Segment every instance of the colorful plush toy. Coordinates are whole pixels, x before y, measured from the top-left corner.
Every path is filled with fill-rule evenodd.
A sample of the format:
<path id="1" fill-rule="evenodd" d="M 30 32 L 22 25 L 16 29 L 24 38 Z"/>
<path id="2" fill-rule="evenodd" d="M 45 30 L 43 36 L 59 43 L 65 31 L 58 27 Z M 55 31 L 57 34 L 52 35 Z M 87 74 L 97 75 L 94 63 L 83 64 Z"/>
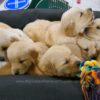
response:
<path id="1" fill-rule="evenodd" d="M 89 61 L 85 61 L 80 64 L 81 75 L 80 76 L 81 80 L 80 81 L 82 88 L 83 93 L 85 98 L 85 100 L 100 100 L 100 65 L 96 60 L 93 60 Z"/>

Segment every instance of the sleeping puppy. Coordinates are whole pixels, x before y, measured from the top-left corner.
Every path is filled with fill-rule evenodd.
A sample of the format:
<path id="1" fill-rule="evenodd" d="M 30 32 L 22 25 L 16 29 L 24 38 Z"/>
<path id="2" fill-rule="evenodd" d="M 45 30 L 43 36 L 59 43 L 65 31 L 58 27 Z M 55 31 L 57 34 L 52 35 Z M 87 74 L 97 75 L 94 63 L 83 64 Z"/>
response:
<path id="1" fill-rule="evenodd" d="M 71 43 L 69 42 L 73 43 L 74 41 L 76 44 L 76 39 L 72 37 L 74 36 L 76 36 L 81 32 L 83 32 L 86 27 L 93 21 L 93 13 L 91 9 L 88 9 L 84 10 L 84 11 L 78 8 L 71 8 L 71 9 L 67 11 L 62 15 L 61 20 L 61 21 L 50 22 L 46 20 L 36 20 L 36 21 L 29 24 L 25 26 L 26 27 L 22 30 L 31 38 L 32 38 L 33 41 L 41 41 L 45 43 L 49 46 L 51 46 L 55 44 Z"/>
<path id="2" fill-rule="evenodd" d="M 33 67 L 34 70 L 35 65 L 36 67 L 41 57 L 46 51 L 48 49 L 46 45 L 45 47 L 45 44 L 37 42 L 38 43 L 35 43 L 31 40 L 27 41 L 29 40 L 25 41 L 27 40 L 23 40 L 21 41 L 17 41 L 11 44 L 12 45 L 8 48 L 7 53 L 8 58 L 10 63 L 11 63 L 11 73 L 14 75 L 18 75 L 27 73 L 31 66 L 32 67 Z"/>
<path id="3" fill-rule="evenodd" d="M 13 42 L 24 39 L 28 38 L 21 30 L 17 29 L 14 29 L 11 28 L 7 29 L 0 29 L 0 61 L 4 61 L 7 60 L 7 52 L 6 54 L 7 49 Z"/>
<path id="4" fill-rule="evenodd" d="M 86 27 L 92 23 L 93 22 L 93 18 L 94 16 L 92 10 L 88 8 L 89 9 L 82 10 L 78 8 L 72 8 L 70 9 L 63 14 L 61 18 L 61 22 L 59 23 L 54 24 L 49 27 L 46 34 L 45 38 L 46 42 L 47 45 L 51 46 L 55 44 L 71 43 L 76 43 L 76 37 L 81 34 L 82 34 Z"/>
<path id="5" fill-rule="evenodd" d="M 4 23 L 0 22 L 0 28 L 6 28 L 4 29 L 11 28 L 10 26 Z"/>
<path id="6" fill-rule="evenodd" d="M 98 18 L 96 19 L 95 19 L 93 23 L 88 27 L 86 29 L 84 33 L 85 40 L 86 39 L 89 41 L 94 41 L 96 45 L 96 49 L 98 54 L 97 59 L 100 63 L 100 19 Z"/>
<path id="7" fill-rule="evenodd" d="M 79 72 L 79 69 L 80 61 L 84 60 L 83 59 L 81 55 L 81 52 L 78 46 L 73 44 L 63 45 L 55 45 L 49 49 L 48 50 L 46 49 L 44 50 L 43 51 L 43 47 L 45 48 L 44 44 L 40 46 L 40 43 L 35 43 L 35 45 L 30 45 L 33 44 L 33 43 L 29 41 L 28 42 L 29 47 L 27 49 L 26 46 L 28 44 L 22 41 L 18 41 L 14 43 L 8 48 L 7 52 L 9 60 L 11 63 L 11 67 L 6 65 L 6 67 L 5 67 L 1 70 L 0 71 L 1 72 L 8 74 L 8 73 L 10 74 L 18 75 L 21 74 L 29 74 L 34 75 L 32 74 L 38 75 L 55 76 L 59 76 L 72 77 L 76 76 L 74 75 Z M 39 53 L 37 52 L 40 51 L 41 50 L 37 47 L 41 48 L 42 46 L 42 55 L 40 59 L 37 61 Z M 20 53 L 19 51 L 19 47 L 20 49 Z M 22 49 L 20 48 L 24 48 L 25 49 Z M 10 55 L 12 54 L 13 56 Z M 3 70 L 7 70 L 5 71 Z M 43 53 L 44 52 L 44 55 Z M 9 68 L 6 68 L 7 67 Z M 37 45 L 38 44 L 38 46 Z M 7 71 L 8 70 L 8 72 Z"/>
<path id="8" fill-rule="evenodd" d="M 73 45 L 72 43 L 72 47 L 71 44 L 69 46 L 63 45 L 55 45 L 53 46 L 49 49 L 48 50 L 42 57 L 39 63 L 39 68 L 41 72 L 43 75 L 52 76 L 61 76 L 70 77 L 74 77 L 75 74 L 79 72 L 79 66 L 82 59 L 80 50 L 77 46 L 73 46 Z M 77 53 L 73 52 L 73 48 L 75 51 L 75 47 L 77 47 L 76 51 L 77 49 L 79 52 Z"/>
<path id="9" fill-rule="evenodd" d="M 86 38 L 83 36 L 79 36 L 77 40 L 77 44 L 80 48 L 84 59 L 85 60 L 95 59 L 97 57 L 97 53 L 96 44 L 95 42 L 91 40 L 91 41 Z"/>
<path id="10" fill-rule="evenodd" d="M 93 22 L 94 16 L 93 12 L 91 8 L 84 9 L 84 10 L 77 8 L 73 8 L 69 10 L 62 15 L 61 20 L 61 27 L 64 31 L 67 36 L 76 36 L 78 34 L 82 32 L 83 33 L 85 28 Z"/>

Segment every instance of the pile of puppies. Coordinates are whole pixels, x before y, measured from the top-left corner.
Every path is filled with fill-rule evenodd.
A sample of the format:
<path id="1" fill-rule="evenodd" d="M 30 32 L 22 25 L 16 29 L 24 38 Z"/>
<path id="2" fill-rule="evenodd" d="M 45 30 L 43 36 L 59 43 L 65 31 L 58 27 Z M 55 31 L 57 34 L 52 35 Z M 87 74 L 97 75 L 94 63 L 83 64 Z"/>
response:
<path id="1" fill-rule="evenodd" d="M 77 8 L 72 8 L 67 11 L 63 13 L 60 21 L 53 21 L 53 22 L 46 20 L 37 20 L 28 24 L 24 27 L 23 31 L 19 29 L 15 29 L 3 23 L 0 23 L 0 75 L 6 75 L 13 74 L 11 75 L 29 74 L 42 75 L 53 76 L 57 76 L 74 77 L 75 74 L 79 72 L 79 66 L 81 61 L 84 60 L 95 59 L 99 61 L 100 59 L 100 36 L 99 38 L 100 32 L 100 19 L 95 19 L 94 21 L 94 15 L 92 9 L 89 8 L 84 10 Z"/>

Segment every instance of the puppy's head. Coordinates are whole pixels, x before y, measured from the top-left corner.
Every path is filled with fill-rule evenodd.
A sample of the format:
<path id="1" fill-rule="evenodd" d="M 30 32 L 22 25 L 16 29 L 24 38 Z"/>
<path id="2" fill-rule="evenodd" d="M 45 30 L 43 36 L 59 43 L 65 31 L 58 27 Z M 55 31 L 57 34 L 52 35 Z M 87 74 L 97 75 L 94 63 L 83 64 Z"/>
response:
<path id="1" fill-rule="evenodd" d="M 72 8 L 70 9 L 63 14 L 61 19 L 61 23 L 62 27 L 65 31 L 67 35 L 71 36 L 75 36 L 79 34 L 80 33 L 82 33 L 87 26 L 93 22 L 93 16 L 94 18 L 93 11 L 89 8 L 88 8 L 84 10 L 82 10 L 78 8 Z"/>
<path id="2" fill-rule="evenodd" d="M 97 55 L 96 43 L 93 41 L 91 41 L 83 37 L 80 37 L 77 42 L 78 45 L 81 49 L 84 60 L 96 59 Z"/>
<path id="3" fill-rule="evenodd" d="M 96 18 L 92 24 L 85 28 L 84 33 L 85 34 L 88 36 L 94 37 L 94 39 L 96 34 L 98 36 L 100 34 L 100 18 L 97 18 L 97 20 Z M 97 37 L 96 36 L 96 38 L 97 38 Z M 99 38 L 100 37 L 98 37 L 98 38 Z"/>
<path id="4" fill-rule="evenodd" d="M 27 41 L 19 41 L 15 42 L 12 44 L 11 45 L 8 49 L 7 51 L 7 55 L 9 60 L 11 64 L 11 70 L 12 74 L 16 75 L 19 74 L 25 74 L 31 66 L 35 66 L 37 63 L 37 59 L 38 53 L 34 47 L 34 43 L 31 41 L 25 40 Z"/>
<path id="5" fill-rule="evenodd" d="M 25 36 L 22 34 L 25 34 L 21 31 L 17 29 L 0 29 L 0 61 L 8 60 L 7 59 L 7 53 L 6 52 L 8 47 L 14 42 L 19 40 L 23 37 Z"/>
<path id="6" fill-rule="evenodd" d="M 79 68 L 80 62 L 81 61 L 78 57 L 73 54 L 69 48 L 63 45 L 64 46 L 60 46 L 54 45 L 56 46 L 53 46 L 45 53 L 41 59 L 39 64 L 39 68 L 43 71 L 44 74 L 52 76 L 67 76 L 65 77 L 69 76 L 73 76 L 75 73 L 79 72 Z"/>

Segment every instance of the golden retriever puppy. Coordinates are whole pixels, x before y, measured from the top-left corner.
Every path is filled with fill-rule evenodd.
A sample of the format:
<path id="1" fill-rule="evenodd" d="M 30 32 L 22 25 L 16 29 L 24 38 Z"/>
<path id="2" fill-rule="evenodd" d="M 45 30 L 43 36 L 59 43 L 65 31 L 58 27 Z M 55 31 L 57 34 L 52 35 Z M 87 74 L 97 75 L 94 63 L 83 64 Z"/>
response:
<path id="1" fill-rule="evenodd" d="M 10 45 L 11 44 L 16 41 L 21 40 L 25 38 L 25 39 L 28 38 L 21 30 L 17 29 L 11 29 L 13 28 L 9 29 L 11 28 L 7 29 L 0 29 L 0 61 L 8 60 L 7 59 L 7 52 L 6 54 L 7 49 Z"/>
<path id="2" fill-rule="evenodd" d="M 20 49 L 21 51 L 22 46 L 22 41 L 19 41 L 14 43 L 8 48 L 8 56 L 9 60 L 11 63 L 11 65 L 8 63 L 0 69 L 1 74 L 0 75 L 7 75 L 12 74 L 16 75 L 21 74 L 29 74 L 34 75 L 32 74 L 38 75 L 55 76 L 59 76 L 74 77 L 76 73 L 80 72 L 79 71 L 80 60 L 81 62 L 83 59 L 81 53 L 81 52 L 78 46 L 73 44 L 63 45 L 56 45 L 52 47 L 48 50 L 46 49 L 44 55 L 41 56 L 38 66 L 37 59 L 38 53 L 36 52 L 41 50 L 37 48 L 41 48 L 42 44 L 38 43 L 38 44 L 36 51 L 35 52 L 35 48 L 33 49 L 34 48 L 29 49 L 29 48 L 26 50 L 23 44 L 23 47 L 25 50 L 23 50 L 24 54 L 18 52 L 19 45 L 21 46 Z M 43 45 L 42 50 L 43 50 L 43 46 L 45 48 L 43 43 Z M 13 52 L 12 56 L 11 57 L 11 53 Z M 16 47 L 15 45 L 17 45 L 17 49 Z M 25 43 L 26 46 L 26 44 L 24 41 L 23 43 Z M 29 45 L 31 42 L 29 43 L 28 41 Z M 12 51 L 13 49 L 14 51 L 14 52 Z M 39 46 L 40 44 L 41 46 Z M 42 52 L 43 55 L 43 51 Z"/>
<path id="3" fill-rule="evenodd" d="M 39 43 L 35 43 L 31 40 L 27 41 L 25 40 L 21 40 L 23 41 L 17 41 L 11 44 L 12 45 L 8 48 L 7 53 L 8 58 L 11 64 L 11 73 L 14 75 L 19 74 L 23 74 L 27 73 L 30 67 L 31 67 L 35 68 L 33 67 L 37 66 L 38 62 L 41 57 L 46 51 L 48 49 L 47 46 L 44 46 L 46 45 L 41 43 L 37 42 Z"/>
<path id="4" fill-rule="evenodd" d="M 91 8 L 88 8 L 83 10 L 78 8 L 71 8 L 71 9 L 67 11 L 62 15 L 61 22 L 61 28 L 66 32 L 64 33 L 68 36 L 75 36 L 80 33 L 82 32 L 83 33 L 85 28 L 93 22 L 94 16 L 93 12 Z"/>
<path id="5" fill-rule="evenodd" d="M 40 70 L 44 75 L 51 76 L 63 76 L 67 77 L 69 76 L 73 77 L 75 74 L 79 72 L 79 67 L 81 60 L 81 58 L 79 58 L 79 55 L 82 55 L 81 54 L 80 52 L 73 54 L 75 53 L 74 52 L 70 51 L 76 48 L 73 48 L 74 47 L 76 46 L 70 47 L 68 47 L 64 45 L 55 45 L 53 46 L 49 49 L 48 50 L 42 57 L 40 60 L 39 65 L 40 66 L 38 66 Z M 79 49 L 78 51 L 80 51 Z M 77 54 L 79 53 L 80 53 L 80 54 Z"/>
<path id="6" fill-rule="evenodd" d="M 94 16 L 92 11 L 93 10 L 89 9 L 82 10 L 78 8 L 71 8 L 71 9 L 67 11 L 62 15 L 61 20 L 62 21 L 54 22 L 50 22 L 46 20 L 37 20 L 34 22 L 28 24 L 28 26 L 27 24 L 23 30 L 30 38 L 32 38 L 33 41 L 40 41 L 45 43 L 49 46 L 51 46 L 55 44 L 71 43 L 69 42 L 74 43 L 72 42 L 76 43 L 76 39 L 74 38 L 73 37 L 73 36 L 77 36 L 80 32 L 83 32 L 86 27 L 93 21 L 93 16 Z"/>
<path id="7" fill-rule="evenodd" d="M 55 47 L 55 45 L 48 50 L 41 58 L 39 64 L 39 65 L 34 68 L 35 67 L 30 67 L 30 68 L 27 73 L 28 74 L 44 75 L 49 76 L 60 76 L 73 77 L 75 76 L 75 72 L 76 74 L 79 70 L 79 67 L 80 61 L 87 60 L 87 59 L 90 60 L 91 58 L 92 56 L 93 58 L 96 49 L 94 47 L 94 43 L 92 42 L 89 43 L 91 47 L 91 49 L 89 48 L 91 50 L 85 50 L 84 48 L 88 49 L 88 44 L 85 48 L 84 45 L 83 39 L 80 44 L 82 45 L 83 42 L 83 47 L 81 47 L 78 45 L 70 43 L 57 46 L 57 44 Z M 70 51 L 70 56 L 69 54 Z M 66 57 L 67 56 L 69 57 Z M 63 63 L 64 62 L 66 63 Z M 65 69 L 67 70 L 64 70 Z"/>
<path id="8" fill-rule="evenodd" d="M 95 19 L 93 23 L 89 26 L 86 28 L 84 32 L 85 36 L 87 36 L 88 39 L 93 40 L 91 39 L 98 41 L 96 40 L 100 40 L 100 36 L 99 38 L 100 34 L 100 18 L 96 18 L 98 19 Z"/>
<path id="9" fill-rule="evenodd" d="M 50 46 L 56 44 L 71 43 L 76 43 L 76 35 L 77 37 L 80 33 L 82 34 L 85 28 L 93 22 L 93 18 L 94 16 L 92 10 L 88 8 L 89 9 L 82 10 L 78 8 L 72 8 L 70 9 L 63 14 L 61 18 L 61 22 L 60 23 L 56 23 L 50 26 L 47 31 L 45 38 L 45 40 L 46 44 Z"/>
<path id="10" fill-rule="evenodd" d="M 4 29 L 11 28 L 10 26 L 4 23 L 0 22 L 0 28 L 6 28 Z"/>
<path id="11" fill-rule="evenodd" d="M 97 59 L 100 63 L 100 18 L 96 18 L 98 19 L 95 19 L 93 23 L 88 27 L 86 29 L 84 33 L 84 37 L 89 41 L 94 41 L 96 45 L 96 49 L 98 54 Z"/>

